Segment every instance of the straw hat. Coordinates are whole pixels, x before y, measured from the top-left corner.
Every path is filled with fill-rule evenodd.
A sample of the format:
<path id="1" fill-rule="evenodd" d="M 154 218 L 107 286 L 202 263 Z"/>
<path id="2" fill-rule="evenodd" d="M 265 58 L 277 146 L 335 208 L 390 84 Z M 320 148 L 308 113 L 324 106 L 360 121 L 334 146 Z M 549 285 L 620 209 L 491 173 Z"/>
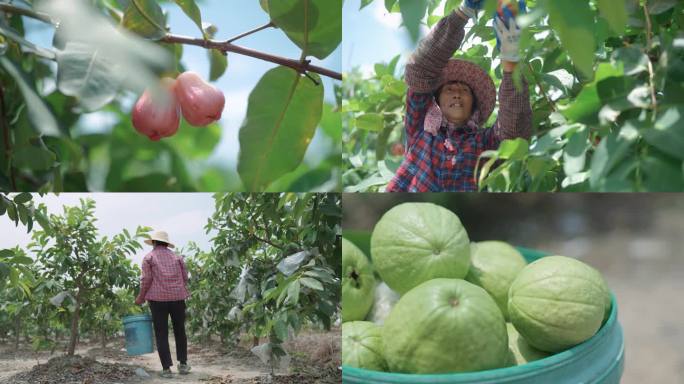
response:
<path id="1" fill-rule="evenodd" d="M 153 245 L 153 241 L 157 241 L 166 243 L 171 248 L 175 247 L 174 246 L 169 240 L 169 238 L 167 232 L 163 231 L 155 231 L 157 232 L 153 232 L 149 239 L 147 239 L 144 241 L 146 244 Z"/>

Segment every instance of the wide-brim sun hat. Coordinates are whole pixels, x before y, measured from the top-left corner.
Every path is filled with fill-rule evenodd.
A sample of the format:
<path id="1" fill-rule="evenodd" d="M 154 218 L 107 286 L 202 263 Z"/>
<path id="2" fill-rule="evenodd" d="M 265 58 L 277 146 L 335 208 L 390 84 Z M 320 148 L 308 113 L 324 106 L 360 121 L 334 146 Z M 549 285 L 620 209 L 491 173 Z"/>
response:
<path id="1" fill-rule="evenodd" d="M 153 245 L 153 241 L 157 241 L 166 243 L 171 248 L 175 247 L 173 243 L 170 242 L 168 234 L 164 231 L 156 231 L 151 234 L 149 239 L 144 240 L 145 243 L 149 245 Z"/>
<path id="2" fill-rule="evenodd" d="M 493 111 L 496 103 L 496 91 L 494 82 L 487 72 L 475 63 L 459 59 L 450 59 L 442 72 L 442 77 L 440 83 L 440 88 L 445 84 L 456 81 L 464 83 L 469 86 L 476 100 L 476 109 L 472 118 L 478 126 L 482 126 L 487 120 Z"/>

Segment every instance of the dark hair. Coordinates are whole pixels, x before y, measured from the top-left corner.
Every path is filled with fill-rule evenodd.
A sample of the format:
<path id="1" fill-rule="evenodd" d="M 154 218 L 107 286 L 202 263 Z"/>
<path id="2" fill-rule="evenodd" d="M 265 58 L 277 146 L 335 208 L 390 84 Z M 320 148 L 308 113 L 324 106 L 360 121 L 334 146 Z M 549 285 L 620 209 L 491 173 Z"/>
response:
<path id="1" fill-rule="evenodd" d="M 152 245 L 155 246 L 160 245 L 167 246 L 168 248 L 168 243 L 167 243 L 160 241 L 156 240 L 152 240 Z"/>

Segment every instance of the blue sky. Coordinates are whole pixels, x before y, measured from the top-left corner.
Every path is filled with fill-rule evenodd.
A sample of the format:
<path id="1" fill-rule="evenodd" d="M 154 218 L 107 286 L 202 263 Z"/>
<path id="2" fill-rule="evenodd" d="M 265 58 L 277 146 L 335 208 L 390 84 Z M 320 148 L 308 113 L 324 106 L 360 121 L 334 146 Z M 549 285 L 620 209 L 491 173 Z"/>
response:
<path id="1" fill-rule="evenodd" d="M 383 0 L 375 0 L 359 12 L 361 0 L 345 0 L 343 10 L 343 28 L 342 59 L 343 71 L 347 72 L 354 67 L 360 67 L 364 73 L 373 73 L 373 64 L 380 62 L 388 62 L 398 54 L 403 54 L 398 64 L 401 68 L 410 54 L 415 48 L 416 44 L 412 42 L 407 31 L 401 24 L 402 19 L 400 13 L 389 13 L 385 8 Z M 430 30 L 424 23 L 421 28 L 421 36 L 425 36 Z M 442 0 L 440 5 L 436 8 L 435 15 L 440 15 L 443 9 L 444 1 Z M 464 51 L 470 46 L 470 42 L 465 42 L 463 46 Z M 466 27 L 466 32 L 473 25 L 470 21 Z M 474 38 L 473 42 L 477 42 L 480 38 Z"/>
<path id="2" fill-rule="evenodd" d="M 224 164 L 228 162 L 232 168 L 236 168 L 239 145 L 238 131 L 246 113 L 247 101 L 249 94 L 264 73 L 277 65 L 272 63 L 236 54 L 228 54 L 228 68 L 225 74 L 214 84 L 223 91 L 226 98 L 226 106 L 222 116 L 223 138 L 210 160 Z M 268 15 L 262 10 L 257 0 L 206 0 L 198 3 L 203 16 L 203 21 L 211 23 L 219 27 L 215 39 L 226 39 L 269 22 Z M 268 29 L 236 41 L 236 44 L 277 55 L 298 59 L 302 51 L 278 29 Z M 168 11 L 169 25 L 172 33 L 189 36 L 199 37 L 200 33 L 196 25 L 174 3 L 164 3 L 163 8 Z M 188 70 L 195 71 L 207 79 L 209 74 L 209 63 L 206 50 L 199 47 L 185 46 L 182 62 Z M 318 130 L 304 160 L 311 164 L 317 164 L 331 146 L 333 142 Z M 44 46 L 51 46 L 52 28 L 47 28 L 41 23 L 25 18 L 29 40 Z M 336 71 L 341 71 L 342 48 L 338 47 L 336 51 L 322 61 L 312 58 L 312 63 Z M 96 130 L 108 117 L 100 113 L 93 113 L 85 116 L 80 122 L 87 130 Z M 334 103 L 333 84 L 338 81 L 323 77 L 326 101 Z"/>
<path id="3" fill-rule="evenodd" d="M 112 236 L 121 232 L 124 228 L 133 233 L 139 225 L 151 227 L 155 230 L 163 230 L 168 232 L 171 241 L 178 247 L 183 247 L 193 240 L 203 251 L 210 251 L 212 234 L 206 234 L 203 228 L 214 211 L 214 202 L 213 195 L 209 193 L 65 193 L 59 195 L 49 194 L 43 196 L 33 194 L 35 204 L 45 203 L 49 213 L 61 214 L 64 205 L 77 207 L 80 198 L 90 198 L 96 201 L 96 226 L 101 236 Z M 11 248 L 18 245 L 25 249 L 26 245 L 31 242 L 31 238 L 23 225 L 16 226 L 5 214 L 0 219 L 0 249 Z M 150 246 L 144 245 L 144 249 L 131 258 L 138 266 L 146 253 L 150 250 Z"/>

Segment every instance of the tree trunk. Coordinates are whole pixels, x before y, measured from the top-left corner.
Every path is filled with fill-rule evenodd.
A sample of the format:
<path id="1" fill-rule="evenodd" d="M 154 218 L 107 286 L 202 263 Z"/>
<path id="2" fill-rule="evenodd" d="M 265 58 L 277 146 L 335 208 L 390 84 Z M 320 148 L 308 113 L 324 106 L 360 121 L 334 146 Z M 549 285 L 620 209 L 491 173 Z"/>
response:
<path id="1" fill-rule="evenodd" d="M 255 336 L 253 336 L 253 345 L 251 346 L 255 347 L 259 345 L 259 337 Z"/>
<path id="2" fill-rule="evenodd" d="M 106 335 L 106 331 L 104 327 L 102 327 L 101 332 L 101 341 L 102 349 L 104 350 L 106 347 L 106 342 L 107 340 Z"/>
<path id="3" fill-rule="evenodd" d="M 74 355 L 77 342 L 78 338 L 78 333 L 79 329 L 78 327 L 80 316 L 81 294 L 81 290 L 80 285 L 76 295 L 76 303 L 74 312 L 72 316 L 70 340 L 67 352 L 67 355 L 72 356 Z"/>
<path id="4" fill-rule="evenodd" d="M 20 339 L 20 324 L 21 324 L 20 320 L 18 316 L 16 316 L 15 319 L 15 350 L 18 350 Z"/>

